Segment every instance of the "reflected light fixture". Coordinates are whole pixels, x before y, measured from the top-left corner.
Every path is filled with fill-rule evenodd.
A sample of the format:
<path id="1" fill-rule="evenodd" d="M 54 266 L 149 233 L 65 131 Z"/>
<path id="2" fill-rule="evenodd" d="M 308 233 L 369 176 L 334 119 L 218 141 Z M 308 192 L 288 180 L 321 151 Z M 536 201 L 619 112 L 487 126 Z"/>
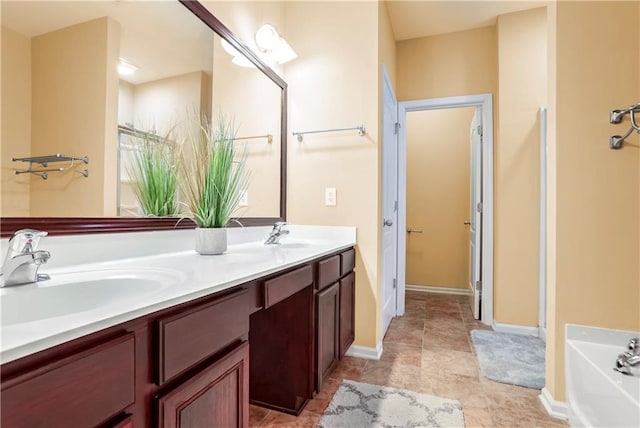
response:
<path id="1" fill-rule="evenodd" d="M 135 73 L 139 68 L 130 63 L 124 59 L 119 57 L 119 61 L 117 69 L 118 70 L 118 74 L 122 76 L 129 76 Z"/>
<path id="2" fill-rule="evenodd" d="M 223 48 L 226 52 L 232 56 L 232 62 L 237 65 L 242 67 L 249 68 L 255 68 L 255 65 L 235 48 L 229 42 L 222 38 L 220 38 L 220 42 Z"/>
<path id="3" fill-rule="evenodd" d="M 283 64 L 297 57 L 295 52 L 282 36 L 281 37 L 273 25 L 269 24 L 264 24 L 256 31 L 255 38 L 255 42 L 260 52 L 272 61 Z"/>

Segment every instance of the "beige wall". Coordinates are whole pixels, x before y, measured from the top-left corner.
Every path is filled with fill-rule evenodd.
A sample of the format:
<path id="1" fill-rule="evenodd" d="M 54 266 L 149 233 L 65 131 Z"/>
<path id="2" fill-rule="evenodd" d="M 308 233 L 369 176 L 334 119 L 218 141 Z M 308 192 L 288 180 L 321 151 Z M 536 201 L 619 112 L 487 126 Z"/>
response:
<path id="1" fill-rule="evenodd" d="M 500 16 L 497 25 L 498 38 L 499 84 L 497 141 L 494 159 L 495 183 L 494 274 L 494 316 L 495 322 L 536 327 L 538 323 L 539 247 L 539 109 L 546 104 L 547 87 L 546 8 L 540 8 Z"/>
<path id="2" fill-rule="evenodd" d="M 245 140 L 240 139 L 235 143 L 238 150 L 246 150 L 248 155 L 246 166 L 252 176 L 247 191 L 248 205 L 239 207 L 238 214 L 244 217 L 280 217 L 280 162 L 281 110 L 282 90 L 260 71 L 254 68 L 244 68 L 232 63 L 232 58 L 222 47 L 217 36 L 214 45 L 213 91 L 214 107 L 214 122 L 218 119 L 221 113 L 234 120 L 238 138 L 270 135 L 274 138 L 271 145 L 265 137 Z"/>
<path id="3" fill-rule="evenodd" d="M 422 234 L 407 234 L 406 282 L 410 284 L 469 289 L 469 228 L 463 223 L 470 218 L 470 126 L 476 108 L 460 108 L 411 112 L 407 114 L 406 130 L 407 138 L 407 227 L 422 230 Z"/>
<path id="4" fill-rule="evenodd" d="M 15 175 L 14 171 L 20 169 L 28 169 L 29 163 L 11 162 L 12 158 L 28 157 L 31 153 L 31 46 L 29 38 L 2 26 L 1 41 L 1 82 L 0 87 L 2 91 L 0 151 L 2 169 L 0 203 L 0 216 L 28 216 L 30 203 L 29 194 L 31 178 L 30 174 Z"/>
<path id="5" fill-rule="evenodd" d="M 116 214 L 117 104 L 118 87 L 117 66 L 119 51 L 119 24 L 107 18 L 101 18 L 32 38 L 32 133 L 31 150 L 33 155 L 45 155 L 59 153 L 75 156 L 88 156 L 90 176 L 86 178 L 69 170 L 62 173 L 50 173 L 48 180 L 33 179 L 31 187 L 31 216 L 111 216 Z M 85 169 L 84 165 L 79 165 L 77 169 Z"/>
<path id="6" fill-rule="evenodd" d="M 330 129 L 364 124 L 368 130 L 366 136 L 360 138 L 355 131 L 350 132 L 307 135 L 301 144 L 290 136 L 288 150 L 288 219 L 293 223 L 356 226 L 358 230 L 356 273 L 356 345 L 375 347 L 379 338 L 378 234 L 379 157 L 378 118 L 379 68 L 378 49 L 378 4 L 374 2 L 286 2 L 285 15 L 286 35 L 300 57 L 286 66 L 286 79 L 289 85 L 289 131 Z M 337 207 L 324 206 L 324 191 L 325 187 L 335 187 L 337 191 Z"/>
<path id="7" fill-rule="evenodd" d="M 211 87 L 210 76 L 200 71 L 143 83 L 133 86 L 132 109 L 133 122 L 139 129 L 155 129 L 159 135 L 165 135 L 170 131 L 185 122 L 189 115 L 197 111 L 209 112 L 211 109 L 208 103 L 209 99 L 203 99 L 202 92 L 209 92 Z"/>
<path id="8" fill-rule="evenodd" d="M 478 29 L 397 42 L 397 96 L 399 101 L 488 93 L 496 95 L 498 78 L 497 69 L 498 65 L 497 38 L 495 26 Z"/>
<path id="9" fill-rule="evenodd" d="M 379 58 L 381 63 L 385 65 L 387 71 L 392 85 L 395 91 L 397 84 L 396 71 L 397 55 L 397 51 L 395 39 L 387 8 L 387 3 L 382 1 L 378 3 L 379 7 L 378 16 L 378 34 Z M 379 87 L 381 88 L 382 83 L 380 80 Z"/>
<path id="10" fill-rule="evenodd" d="M 556 156 L 555 169 L 550 171 L 556 184 L 555 210 L 549 212 L 555 223 L 555 235 L 549 245 L 555 247 L 555 266 L 549 279 L 550 297 L 554 302 L 547 307 L 550 311 L 547 347 L 547 387 L 557 400 L 564 400 L 564 333 L 566 323 L 573 323 L 638 331 L 638 303 L 640 290 L 639 208 L 639 151 L 631 146 L 640 144 L 637 134 L 624 149 L 615 151 L 608 148 L 608 136 L 627 129 L 628 121 L 623 125 L 610 125 L 608 119 L 610 110 L 627 106 L 636 101 L 640 83 L 638 26 L 640 2 L 560 2 L 556 4 L 555 29 L 551 33 L 555 47 L 556 82 L 554 87 L 556 104 L 550 114 L 555 115 L 553 146 L 548 147 Z M 611 28 L 616 28 L 615 43 L 611 43 Z M 611 64 L 616 64 L 615 77 L 612 81 Z"/>

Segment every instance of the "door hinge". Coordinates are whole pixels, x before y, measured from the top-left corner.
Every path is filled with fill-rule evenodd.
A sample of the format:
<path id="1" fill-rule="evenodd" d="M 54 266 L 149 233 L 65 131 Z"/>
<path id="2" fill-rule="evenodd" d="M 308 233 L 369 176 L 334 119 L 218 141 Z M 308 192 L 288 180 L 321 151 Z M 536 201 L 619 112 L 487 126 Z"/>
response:
<path id="1" fill-rule="evenodd" d="M 480 203 L 477 203 L 477 211 L 478 213 L 482 213 L 483 211 L 483 206 L 482 202 L 478 202 Z"/>
<path id="2" fill-rule="evenodd" d="M 393 283 L 392 286 L 393 284 L 393 289 L 396 289 L 397 283 L 397 282 L 396 278 L 393 279 Z"/>
<path id="3" fill-rule="evenodd" d="M 477 128 L 477 133 L 481 136 L 483 136 L 483 130 L 482 125 L 478 125 Z"/>
<path id="4" fill-rule="evenodd" d="M 398 203 L 397 199 L 394 203 L 394 211 L 397 212 L 398 210 Z"/>
<path id="5" fill-rule="evenodd" d="M 483 281 L 477 280 L 475 285 L 476 291 L 481 292 L 482 288 L 482 282 Z"/>
<path id="6" fill-rule="evenodd" d="M 397 122 L 396 121 L 395 126 L 394 134 L 399 134 L 399 131 L 401 126 L 399 122 Z"/>

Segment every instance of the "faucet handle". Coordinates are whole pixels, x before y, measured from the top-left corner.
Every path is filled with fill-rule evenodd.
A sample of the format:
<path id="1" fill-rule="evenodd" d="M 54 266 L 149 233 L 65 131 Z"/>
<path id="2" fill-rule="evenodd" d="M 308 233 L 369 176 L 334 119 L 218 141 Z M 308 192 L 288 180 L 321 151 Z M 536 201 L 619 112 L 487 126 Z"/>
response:
<path id="1" fill-rule="evenodd" d="M 12 250 L 21 253 L 32 253 L 38 246 L 40 239 L 48 235 L 48 232 L 34 229 L 22 229 L 15 232 L 10 240 L 10 246 Z"/>
<path id="2" fill-rule="evenodd" d="M 280 231 L 282 227 L 287 225 L 287 222 L 283 221 L 278 221 L 280 222 L 275 222 L 273 228 L 275 230 Z"/>
<path id="3" fill-rule="evenodd" d="M 632 354 L 633 355 L 640 355 L 640 339 L 638 338 L 632 338 L 629 342 L 627 346 L 627 348 Z"/>

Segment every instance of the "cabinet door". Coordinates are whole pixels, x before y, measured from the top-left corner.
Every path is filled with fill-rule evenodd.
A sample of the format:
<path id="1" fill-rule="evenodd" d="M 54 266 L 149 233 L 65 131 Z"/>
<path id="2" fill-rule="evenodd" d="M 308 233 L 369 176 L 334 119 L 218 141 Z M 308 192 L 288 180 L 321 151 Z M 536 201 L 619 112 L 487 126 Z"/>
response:
<path id="1" fill-rule="evenodd" d="M 230 428 L 248 426 L 248 420 L 249 390 L 248 386 L 249 366 L 249 348 L 248 341 L 244 343 L 224 357 L 207 367 L 162 397 L 157 398 L 158 420 L 158 427 L 163 428 L 226 427 Z"/>
<path id="2" fill-rule="evenodd" d="M 354 340 L 354 326 L 355 322 L 354 318 L 355 290 L 355 275 L 353 271 L 348 275 L 340 280 L 340 321 L 339 326 L 340 348 L 340 358 L 342 358 Z"/>
<path id="3" fill-rule="evenodd" d="M 324 380 L 331 370 L 339 357 L 339 284 L 336 283 L 317 294 L 317 366 L 316 385 L 317 391 L 322 385 Z"/>

